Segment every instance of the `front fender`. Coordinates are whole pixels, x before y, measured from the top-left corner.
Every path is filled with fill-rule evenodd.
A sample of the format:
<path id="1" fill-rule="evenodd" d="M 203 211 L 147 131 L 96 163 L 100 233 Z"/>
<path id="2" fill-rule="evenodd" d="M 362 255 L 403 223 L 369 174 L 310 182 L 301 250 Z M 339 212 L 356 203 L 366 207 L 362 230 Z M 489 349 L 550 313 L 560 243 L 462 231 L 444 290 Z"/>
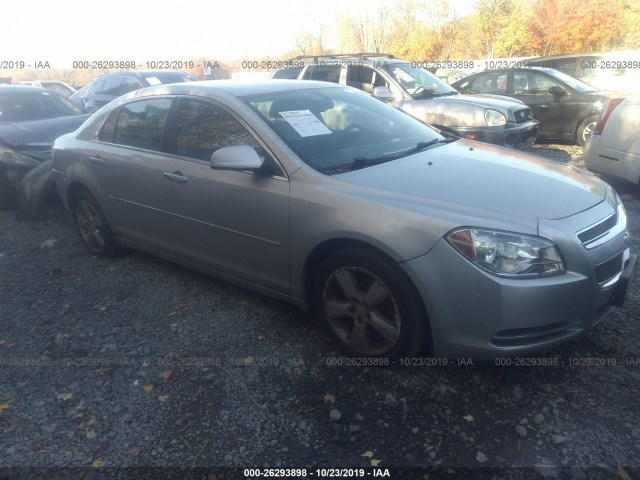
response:
<path id="1" fill-rule="evenodd" d="M 20 182 L 17 188 L 17 213 L 19 218 L 25 218 L 36 219 L 41 217 L 43 213 L 43 207 L 46 199 L 52 195 L 58 194 L 55 187 L 55 179 L 52 170 L 53 160 L 46 160 L 36 167 L 30 170 L 23 178 Z"/>

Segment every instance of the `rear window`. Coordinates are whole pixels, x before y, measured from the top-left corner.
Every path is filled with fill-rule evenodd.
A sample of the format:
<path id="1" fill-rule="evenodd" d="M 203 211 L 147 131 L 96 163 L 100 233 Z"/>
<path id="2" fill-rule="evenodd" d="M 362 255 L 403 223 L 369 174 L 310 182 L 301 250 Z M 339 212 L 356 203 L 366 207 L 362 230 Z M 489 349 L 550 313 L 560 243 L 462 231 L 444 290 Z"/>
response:
<path id="1" fill-rule="evenodd" d="M 120 96 L 122 91 L 123 77 L 114 77 L 110 78 L 107 78 L 100 93 L 104 95 L 115 96 Z"/>
<path id="2" fill-rule="evenodd" d="M 200 80 L 194 76 L 184 72 L 154 72 L 144 76 L 144 78 L 150 86 L 161 84 L 166 84 L 186 82 Z"/>
<path id="3" fill-rule="evenodd" d="M 339 83 L 341 67 L 339 66 L 310 66 L 305 72 L 302 79 L 309 80 L 326 81 L 334 83 Z"/>
<path id="4" fill-rule="evenodd" d="M 289 68 L 284 68 L 277 70 L 272 74 L 271 78 L 276 79 L 297 79 L 299 75 L 303 68 L 304 67 L 293 67 Z"/>

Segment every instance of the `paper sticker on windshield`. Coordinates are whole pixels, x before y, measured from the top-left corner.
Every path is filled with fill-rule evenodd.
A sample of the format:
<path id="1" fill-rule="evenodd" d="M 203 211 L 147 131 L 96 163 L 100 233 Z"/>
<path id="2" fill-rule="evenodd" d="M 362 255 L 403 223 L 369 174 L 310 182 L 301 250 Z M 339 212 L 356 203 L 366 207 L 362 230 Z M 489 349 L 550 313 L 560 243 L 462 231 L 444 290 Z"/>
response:
<path id="1" fill-rule="evenodd" d="M 328 128 L 312 113 L 308 110 L 300 110 L 296 111 L 290 111 L 278 112 L 297 132 L 302 137 L 314 136 L 321 135 L 330 134 L 333 132 Z"/>
<path id="2" fill-rule="evenodd" d="M 157 77 L 146 77 L 147 82 L 152 86 L 159 85 L 162 83 Z"/>

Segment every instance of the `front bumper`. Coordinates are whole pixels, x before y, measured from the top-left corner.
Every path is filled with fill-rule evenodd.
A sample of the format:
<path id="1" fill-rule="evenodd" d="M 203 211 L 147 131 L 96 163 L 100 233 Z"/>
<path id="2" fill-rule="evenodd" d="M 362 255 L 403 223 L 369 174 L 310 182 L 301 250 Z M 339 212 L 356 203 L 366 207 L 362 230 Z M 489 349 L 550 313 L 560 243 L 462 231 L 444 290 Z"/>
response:
<path id="1" fill-rule="evenodd" d="M 504 356 L 517 356 L 537 352 L 557 345 L 588 331 L 624 302 L 627 290 L 635 274 L 636 256 L 630 254 L 626 229 L 605 244 L 589 250 L 567 236 L 566 241 L 558 241 L 551 233 L 554 221 L 550 222 L 542 236 L 553 239 L 559 246 L 567 264 L 567 272 L 559 275 L 532 279 L 513 279 L 494 276 L 474 266 L 445 241 L 441 239 L 428 254 L 400 264 L 416 284 L 425 304 L 431 325 L 434 355 L 440 357 L 470 357 L 477 360 L 489 360 Z M 598 280 L 598 274 L 615 259 L 620 259 L 620 264 Z M 594 209 L 600 216 L 603 209 Z"/>
<path id="2" fill-rule="evenodd" d="M 19 216 L 34 219 L 40 217 L 43 212 L 43 207 L 46 199 L 52 195 L 57 195 L 52 170 L 52 160 L 46 160 L 36 167 L 30 170 L 24 176 L 18 186 L 17 197 L 17 211 Z"/>
<path id="3" fill-rule="evenodd" d="M 533 145 L 537 137 L 539 126 L 539 120 L 533 120 L 525 123 L 517 124 L 510 122 L 502 127 L 451 127 L 459 135 L 464 138 L 480 141 L 497 145 L 515 148 L 521 148 Z"/>

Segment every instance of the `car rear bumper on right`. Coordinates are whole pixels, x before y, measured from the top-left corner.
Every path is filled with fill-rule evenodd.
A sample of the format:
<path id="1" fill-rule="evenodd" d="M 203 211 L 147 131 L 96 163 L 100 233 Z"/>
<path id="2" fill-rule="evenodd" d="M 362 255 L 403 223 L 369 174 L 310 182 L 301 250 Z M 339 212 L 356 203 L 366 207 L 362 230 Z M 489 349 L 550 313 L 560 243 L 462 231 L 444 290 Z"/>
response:
<path id="1" fill-rule="evenodd" d="M 640 152 L 625 152 L 619 149 L 605 148 L 603 142 L 601 135 L 590 135 L 586 140 L 584 147 L 584 161 L 587 168 L 592 171 L 612 175 L 624 179 L 633 183 L 640 183 Z"/>

